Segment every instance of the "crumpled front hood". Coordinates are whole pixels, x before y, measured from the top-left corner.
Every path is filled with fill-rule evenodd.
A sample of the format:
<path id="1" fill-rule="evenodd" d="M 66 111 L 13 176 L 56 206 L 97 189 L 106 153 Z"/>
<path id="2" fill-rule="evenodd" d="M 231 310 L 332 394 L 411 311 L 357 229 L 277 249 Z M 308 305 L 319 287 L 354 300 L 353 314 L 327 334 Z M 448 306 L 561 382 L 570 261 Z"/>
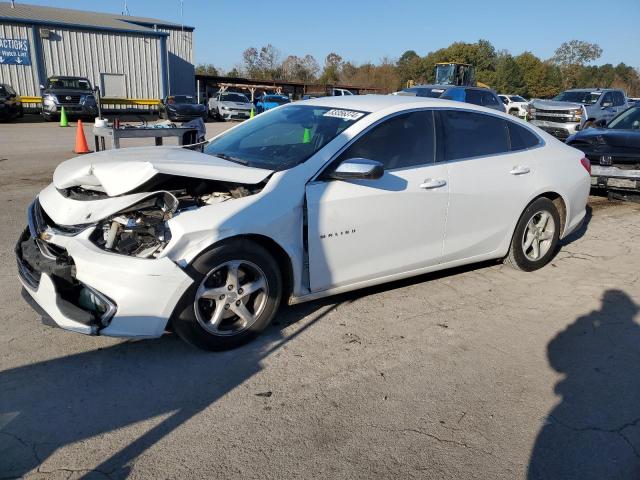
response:
<path id="1" fill-rule="evenodd" d="M 603 128 L 590 128 L 581 131 L 571 137 L 571 141 L 576 141 L 587 142 L 596 145 L 605 145 L 618 148 L 630 148 L 640 153 L 640 131 L 636 130 L 613 129 Z"/>
<path id="2" fill-rule="evenodd" d="M 557 101 L 551 100 L 535 100 L 531 102 L 531 103 L 534 108 L 544 110 L 546 109 L 551 110 L 573 110 L 577 109 L 582 108 L 582 104 L 578 103 Z"/>
<path id="3" fill-rule="evenodd" d="M 57 189 L 62 189 L 75 186 L 100 187 L 110 196 L 117 196 L 129 192 L 148 181 L 157 174 L 163 174 L 247 184 L 257 184 L 265 180 L 274 171 L 264 169 L 248 167 L 213 156 L 179 147 L 141 147 L 110 150 L 73 158 L 62 163 L 56 169 L 53 176 L 53 183 Z"/>

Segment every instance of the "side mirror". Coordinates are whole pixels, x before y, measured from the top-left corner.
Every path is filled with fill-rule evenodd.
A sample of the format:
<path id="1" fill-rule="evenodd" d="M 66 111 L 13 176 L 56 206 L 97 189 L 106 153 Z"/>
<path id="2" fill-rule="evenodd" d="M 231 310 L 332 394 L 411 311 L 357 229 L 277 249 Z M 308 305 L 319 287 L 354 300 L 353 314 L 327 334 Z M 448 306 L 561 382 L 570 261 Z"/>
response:
<path id="1" fill-rule="evenodd" d="M 363 158 L 351 158 L 343 161 L 332 171 L 328 173 L 327 177 L 336 180 L 347 180 L 366 179 L 373 180 L 381 178 L 384 173 L 384 168 L 383 164 L 377 161 Z"/>

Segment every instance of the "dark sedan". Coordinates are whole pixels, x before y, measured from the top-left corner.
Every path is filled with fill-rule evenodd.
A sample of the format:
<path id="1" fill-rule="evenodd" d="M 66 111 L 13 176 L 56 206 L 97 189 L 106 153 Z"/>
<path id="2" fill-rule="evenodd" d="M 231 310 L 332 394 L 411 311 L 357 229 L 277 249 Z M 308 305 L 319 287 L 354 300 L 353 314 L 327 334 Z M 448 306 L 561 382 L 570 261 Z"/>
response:
<path id="1" fill-rule="evenodd" d="M 22 117 L 23 113 L 23 109 L 20 97 L 17 94 L 10 85 L 4 84 L 0 84 L 0 120 L 9 120 L 18 117 Z"/>
<path id="2" fill-rule="evenodd" d="M 503 112 L 505 112 L 505 108 L 502 101 L 494 91 L 480 87 L 475 87 L 455 86 L 457 87 L 448 88 L 439 98 L 469 103 L 489 108 Z"/>
<path id="3" fill-rule="evenodd" d="M 185 95 L 172 95 L 174 96 L 169 96 L 162 100 L 159 109 L 159 114 L 160 118 L 167 119 L 171 121 L 188 121 L 199 117 L 206 121 L 207 119 L 207 113 L 205 105 L 198 104 L 193 96 Z"/>
<path id="4" fill-rule="evenodd" d="M 592 164 L 592 187 L 635 194 L 640 193 L 640 107 L 632 107 L 619 114 L 606 124 L 602 123 L 596 128 L 590 128 L 580 131 L 566 140 L 567 144 L 583 151 Z"/>

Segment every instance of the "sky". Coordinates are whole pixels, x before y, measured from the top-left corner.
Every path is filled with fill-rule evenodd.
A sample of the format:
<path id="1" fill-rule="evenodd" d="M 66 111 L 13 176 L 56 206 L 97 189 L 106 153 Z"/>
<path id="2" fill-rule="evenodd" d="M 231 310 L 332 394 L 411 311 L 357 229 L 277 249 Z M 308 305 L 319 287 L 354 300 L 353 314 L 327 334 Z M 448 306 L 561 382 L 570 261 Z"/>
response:
<path id="1" fill-rule="evenodd" d="M 183 0 L 183 16 L 178 0 L 60 0 L 17 0 L 15 2 L 104 12 L 121 13 L 126 2 L 130 14 L 158 18 L 195 27 L 194 53 L 196 63 L 211 63 L 226 71 L 241 63 L 243 50 L 252 46 L 258 48 L 271 42 L 283 56 L 312 54 L 322 66 L 326 54 L 334 52 L 355 63 L 378 62 L 384 57 L 397 58 L 405 51 L 411 49 L 422 55 L 447 46 L 455 41 L 474 42 L 480 39 L 489 40 L 497 50 L 505 49 L 516 55 L 527 50 L 544 59 L 551 57 L 561 43 L 574 39 L 598 43 L 603 48 L 603 55 L 595 64 L 623 62 L 640 69 L 640 0 L 616 0 L 612 2 L 585 0 L 574 2 L 563 0 L 487 0 L 483 1 L 379 0 L 271 0 L 267 2 L 255 0 Z"/>

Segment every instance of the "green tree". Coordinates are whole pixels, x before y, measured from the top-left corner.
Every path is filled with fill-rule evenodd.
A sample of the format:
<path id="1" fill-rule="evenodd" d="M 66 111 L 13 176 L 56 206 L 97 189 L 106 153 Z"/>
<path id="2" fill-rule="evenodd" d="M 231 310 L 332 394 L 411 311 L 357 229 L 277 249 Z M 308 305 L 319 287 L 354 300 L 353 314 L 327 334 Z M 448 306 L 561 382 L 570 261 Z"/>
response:
<path id="1" fill-rule="evenodd" d="M 523 76 L 522 72 L 518 64 L 514 59 L 510 53 L 501 53 L 496 62 L 494 79 L 491 84 L 492 88 L 499 92 L 503 92 L 509 94 L 514 94 L 523 95 L 527 92 L 527 88 Z"/>
<path id="2" fill-rule="evenodd" d="M 562 75 L 564 88 L 571 88 L 579 85 L 583 76 L 584 66 L 589 63 L 599 58 L 602 54 L 602 50 L 598 44 L 577 40 L 572 40 L 562 44 L 555 52 L 550 61 L 560 68 Z"/>
<path id="3" fill-rule="evenodd" d="M 216 76 L 220 75 L 220 71 L 212 64 L 204 63 L 205 64 L 200 64 L 196 65 L 195 69 L 195 73 L 198 75 L 205 75 Z"/>
<path id="4" fill-rule="evenodd" d="M 340 72 L 342 65 L 343 61 L 342 57 L 334 52 L 332 52 L 326 56 L 325 61 L 324 68 L 319 80 L 323 84 L 334 84 L 340 81 Z"/>

